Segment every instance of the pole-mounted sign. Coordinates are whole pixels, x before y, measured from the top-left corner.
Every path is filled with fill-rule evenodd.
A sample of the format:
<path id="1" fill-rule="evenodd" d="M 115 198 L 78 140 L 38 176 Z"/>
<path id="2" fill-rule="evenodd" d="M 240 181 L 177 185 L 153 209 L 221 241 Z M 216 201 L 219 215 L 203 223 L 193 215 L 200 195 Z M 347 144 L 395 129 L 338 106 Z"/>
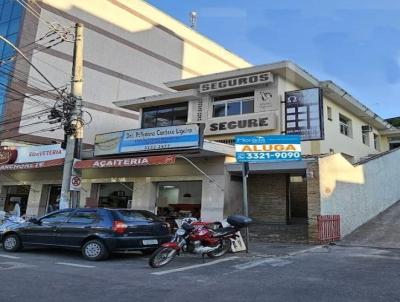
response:
<path id="1" fill-rule="evenodd" d="M 237 136 L 235 139 L 235 144 L 236 158 L 238 162 L 263 162 L 278 161 L 301 160 L 301 138 L 297 135 L 272 135 L 270 136 Z"/>

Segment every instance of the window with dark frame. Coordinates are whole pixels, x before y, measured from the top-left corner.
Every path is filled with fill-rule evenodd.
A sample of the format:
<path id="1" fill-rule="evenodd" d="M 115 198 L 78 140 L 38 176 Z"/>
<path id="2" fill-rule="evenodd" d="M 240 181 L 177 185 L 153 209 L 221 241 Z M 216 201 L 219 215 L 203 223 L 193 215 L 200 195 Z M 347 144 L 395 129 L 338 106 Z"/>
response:
<path id="1" fill-rule="evenodd" d="M 187 123 L 188 113 L 188 103 L 179 103 L 177 104 L 167 105 L 154 107 L 144 108 L 142 112 L 142 128 L 146 128 L 163 127 L 172 126 L 183 125 Z"/>
<path id="2" fill-rule="evenodd" d="M 373 135 L 374 141 L 374 148 L 379 151 L 380 150 L 380 146 L 378 138 L 379 138 L 377 134 L 374 133 Z"/>
<path id="3" fill-rule="evenodd" d="M 327 117 L 329 121 L 330 121 L 334 120 L 332 118 L 332 108 L 328 106 L 327 107 Z"/>
<path id="4" fill-rule="evenodd" d="M 252 113 L 254 113 L 254 91 L 243 93 L 237 94 L 233 94 L 221 96 L 215 96 L 213 102 L 213 112 L 212 117 L 221 117 L 237 115 Z"/>
<path id="5" fill-rule="evenodd" d="M 341 133 L 349 137 L 351 137 L 352 136 L 351 121 L 350 119 L 341 114 L 339 114 L 339 118 L 340 132 Z"/>
<path id="6" fill-rule="evenodd" d="M 369 132 L 370 131 L 363 131 L 363 129 L 361 129 L 362 133 L 362 140 L 363 144 L 367 145 L 368 146 L 370 145 Z"/>

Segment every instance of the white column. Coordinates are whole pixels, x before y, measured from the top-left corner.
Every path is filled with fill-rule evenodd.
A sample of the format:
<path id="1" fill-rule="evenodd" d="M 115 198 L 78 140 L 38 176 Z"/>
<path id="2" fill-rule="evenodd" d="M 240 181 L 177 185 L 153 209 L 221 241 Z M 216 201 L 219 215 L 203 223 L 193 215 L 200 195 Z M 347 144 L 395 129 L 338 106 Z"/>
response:
<path id="1" fill-rule="evenodd" d="M 41 200 L 42 186 L 44 186 L 40 183 L 36 183 L 32 182 L 30 185 L 30 190 L 28 198 L 26 214 L 28 216 L 38 216 L 39 214 L 39 209 Z"/>
<path id="2" fill-rule="evenodd" d="M 143 178 L 138 178 L 134 179 L 134 189 L 132 201 L 132 209 L 147 210 L 153 212 L 155 211 L 155 207 L 157 195 L 156 188 L 156 183 L 152 182 L 150 177 L 145 177 Z"/>
<path id="3" fill-rule="evenodd" d="M 204 176 L 202 183 L 202 194 L 201 215 L 201 219 L 205 221 L 219 221 L 223 219 L 224 201 L 224 191 L 217 187 L 215 183 L 211 182 L 206 178 Z M 213 176 L 213 177 L 219 185 L 223 188 L 225 187 L 225 175 Z"/>
<path id="4" fill-rule="evenodd" d="M 86 204 L 86 199 L 91 197 L 91 193 L 92 183 L 84 182 L 81 185 L 80 195 L 80 199 L 79 202 L 78 207 L 84 207 Z"/>

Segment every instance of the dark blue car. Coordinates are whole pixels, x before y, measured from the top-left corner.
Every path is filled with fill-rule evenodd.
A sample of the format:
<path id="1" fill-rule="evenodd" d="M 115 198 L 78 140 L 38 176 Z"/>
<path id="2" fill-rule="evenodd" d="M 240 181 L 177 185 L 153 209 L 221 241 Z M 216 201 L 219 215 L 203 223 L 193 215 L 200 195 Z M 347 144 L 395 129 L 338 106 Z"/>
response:
<path id="1" fill-rule="evenodd" d="M 38 219 L 34 219 L 21 224 L 10 224 L 1 230 L 0 234 L 4 250 L 8 252 L 15 252 L 26 246 L 37 246 L 56 247 L 81 250 L 84 257 L 89 260 L 99 260 L 106 259 L 113 251 L 139 250 L 146 254 L 150 253 L 160 245 L 170 239 L 169 227 L 167 223 L 160 221 L 158 217 L 147 211 L 123 209 L 84 208 L 80 209 L 65 209 L 51 213 Z"/>

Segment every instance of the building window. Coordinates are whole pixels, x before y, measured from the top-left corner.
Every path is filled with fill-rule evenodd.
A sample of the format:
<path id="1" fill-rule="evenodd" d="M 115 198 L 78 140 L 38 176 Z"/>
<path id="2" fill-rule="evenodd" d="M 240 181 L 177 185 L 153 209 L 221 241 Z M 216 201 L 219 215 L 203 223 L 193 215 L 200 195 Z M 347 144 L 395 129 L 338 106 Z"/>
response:
<path id="1" fill-rule="evenodd" d="M 328 106 L 327 109 L 327 116 L 328 120 L 332 121 L 333 120 L 332 117 L 332 108 Z"/>
<path id="2" fill-rule="evenodd" d="M 364 128 L 363 130 L 363 126 L 361 130 L 362 132 L 362 140 L 363 144 L 364 144 L 368 146 L 370 145 L 370 137 L 369 133 L 371 132 L 365 130 Z"/>
<path id="3" fill-rule="evenodd" d="M 177 104 L 146 108 L 143 109 L 142 118 L 142 128 L 146 128 L 161 127 L 171 126 L 182 125 L 187 123 L 188 111 L 188 103 L 181 103 Z"/>
<path id="4" fill-rule="evenodd" d="M 350 119 L 346 117 L 339 113 L 340 134 L 341 133 L 349 137 L 353 136 L 352 135 L 351 121 Z"/>
<path id="5" fill-rule="evenodd" d="M 378 135 L 374 133 L 373 135 L 374 139 L 374 148 L 379 151 L 380 150 L 379 137 Z"/>
<path id="6" fill-rule="evenodd" d="M 231 95 L 214 97 L 213 108 L 213 117 L 220 117 L 253 113 L 254 113 L 254 91 L 246 93 Z"/>
<path id="7" fill-rule="evenodd" d="M 364 144 L 368 146 L 369 146 L 370 142 L 369 144 L 369 132 L 362 132 L 362 140 L 363 144 Z"/>
<path id="8" fill-rule="evenodd" d="M 13 0 L 0 0 L 0 34 L 10 41 L 14 44 L 17 44 L 19 36 L 21 19 L 23 12 L 23 7 L 17 2 Z M 0 40 L 0 59 L 2 68 L 2 72 L 0 74 L 0 121 L 3 117 L 2 114 L 4 109 L 4 105 L 8 86 L 11 79 L 10 75 L 12 74 L 14 68 L 15 60 L 12 59 L 15 55 L 15 50 L 11 46 Z"/>

